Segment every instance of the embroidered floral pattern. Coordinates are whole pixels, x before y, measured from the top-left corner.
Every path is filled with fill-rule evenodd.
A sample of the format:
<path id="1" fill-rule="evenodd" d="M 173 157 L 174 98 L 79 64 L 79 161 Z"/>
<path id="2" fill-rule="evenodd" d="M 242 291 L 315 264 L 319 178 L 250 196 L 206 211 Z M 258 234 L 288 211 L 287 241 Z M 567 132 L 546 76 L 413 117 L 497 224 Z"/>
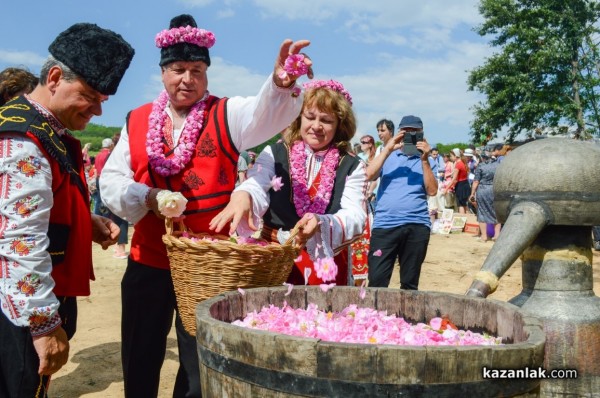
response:
<path id="1" fill-rule="evenodd" d="M 3 136 L 0 140 L 0 158 L 5 166 L 0 176 L 0 195 L 5 203 L 0 219 L 0 245 L 5 255 L 0 257 L 0 307 L 3 314 L 14 324 L 21 327 L 28 327 L 33 336 L 47 333 L 59 326 L 61 322 L 58 312 L 59 303 L 51 293 L 52 286 L 50 257 L 46 249 L 38 244 L 48 236 L 40 227 L 46 225 L 52 201 L 52 192 L 48 186 L 48 178 L 51 173 L 51 166 L 45 155 L 34 142 L 23 135 L 18 137 Z M 62 173 L 71 173 L 71 178 L 78 177 L 77 171 L 72 168 L 72 160 L 66 154 L 66 148 L 61 140 L 66 137 L 52 115 L 32 103 L 22 103 L 28 111 L 18 115 L 24 121 L 36 120 L 37 125 L 29 124 L 30 131 L 42 144 L 50 156 L 57 160 Z M 41 121 L 40 114 L 48 119 Z M 15 124 L 17 132 L 20 124 Z"/>
<path id="2" fill-rule="evenodd" d="M 34 198 L 31 196 L 27 196 L 24 198 L 19 200 L 14 204 L 13 211 L 17 214 L 25 218 L 29 217 L 37 208 L 39 203 L 39 198 Z"/>
<path id="3" fill-rule="evenodd" d="M 229 181 L 228 174 L 226 170 L 221 166 L 219 172 L 218 183 L 221 185 L 228 185 Z"/>
<path id="4" fill-rule="evenodd" d="M 17 238 L 12 241 L 10 245 L 10 249 L 15 253 L 21 256 L 25 256 L 29 254 L 31 249 L 35 247 L 35 241 L 32 237 L 24 236 L 23 237 Z"/>
<path id="5" fill-rule="evenodd" d="M 200 145 L 198 151 L 198 157 L 204 157 L 213 158 L 217 156 L 216 149 L 216 147 L 211 138 L 207 135 L 202 138 L 201 137 Z"/>
<path id="6" fill-rule="evenodd" d="M 19 171 L 28 177 L 32 177 L 40 170 L 41 166 L 40 159 L 34 156 L 30 156 L 17 162 L 16 166 Z"/>
<path id="7" fill-rule="evenodd" d="M 187 191 L 196 189 L 200 187 L 201 186 L 205 185 L 205 183 L 195 172 L 191 171 L 190 172 L 185 174 L 183 178 L 184 188 L 182 191 Z"/>
<path id="8" fill-rule="evenodd" d="M 38 275 L 33 274 L 29 274 L 21 278 L 17 283 L 18 293 L 21 293 L 28 297 L 31 296 L 39 289 L 41 282 Z"/>

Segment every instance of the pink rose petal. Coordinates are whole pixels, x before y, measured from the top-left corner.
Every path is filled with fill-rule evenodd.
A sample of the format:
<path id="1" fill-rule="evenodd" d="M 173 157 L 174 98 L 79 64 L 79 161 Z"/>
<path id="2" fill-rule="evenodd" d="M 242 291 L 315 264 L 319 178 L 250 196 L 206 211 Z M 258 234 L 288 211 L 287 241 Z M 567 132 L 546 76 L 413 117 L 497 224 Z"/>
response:
<path id="1" fill-rule="evenodd" d="M 373 251 L 373 256 L 374 256 L 378 257 L 382 255 L 382 253 L 381 249 L 376 250 L 374 253 Z"/>
<path id="2" fill-rule="evenodd" d="M 360 299 L 364 299 L 366 295 L 366 291 L 365 287 L 366 283 L 366 278 L 362 283 L 360 289 L 359 295 Z"/>
<path id="3" fill-rule="evenodd" d="M 283 295 L 285 296 L 289 296 L 291 293 L 293 289 L 294 284 L 284 282 L 283 285 L 286 286 L 287 286 L 287 292 Z"/>
<path id="4" fill-rule="evenodd" d="M 442 323 L 442 318 L 438 317 L 437 317 L 430 319 L 429 325 L 430 325 L 432 329 L 436 330 L 436 331 L 441 329 Z"/>
<path id="5" fill-rule="evenodd" d="M 310 276 L 312 272 L 312 269 L 308 267 L 304 269 L 304 273 L 305 285 L 308 285 L 308 281 Z"/>
<path id="6" fill-rule="evenodd" d="M 291 308 L 285 300 L 281 309 L 273 305 L 263 307 L 260 312 L 252 311 L 244 319 L 233 321 L 232 324 L 253 329 L 263 330 L 295 336 L 315 338 L 325 341 L 366 344 L 376 344 L 453 346 L 474 345 L 501 345 L 501 338 L 481 334 L 466 330 L 447 329 L 442 332 L 435 330 L 428 324 L 423 323 L 411 324 L 404 319 L 370 308 L 360 308 L 355 304 L 350 305 L 338 312 L 320 310 L 316 304 L 310 302 L 306 308 Z M 319 286 L 324 291 L 328 291 L 334 284 L 323 284 Z M 442 318 L 432 319 L 434 327 Z"/>
<path id="7" fill-rule="evenodd" d="M 335 283 L 331 283 L 329 284 L 321 284 L 319 285 L 321 290 L 324 292 L 326 292 L 335 286 L 337 285 Z"/>
<path id="8" fill-rule="evenodd" d="M 321 258 L 317 259 L 314 263 L 314 268 L 316 272 L 317 277 L 321 279 L 325 282 L 334 281 L 336 278 L 338 272 L 338 268 L 332 257 L 327 257 L 325 258 Z"/>
<path id="9" fill-rule="evenodd" d="M 282 177 L 273 176 L 273 177 L 271 180 L 271 186 L 274 191 L 280 191 L 283 186 L 284 185 L 281 180 L 282 180 Z"/>

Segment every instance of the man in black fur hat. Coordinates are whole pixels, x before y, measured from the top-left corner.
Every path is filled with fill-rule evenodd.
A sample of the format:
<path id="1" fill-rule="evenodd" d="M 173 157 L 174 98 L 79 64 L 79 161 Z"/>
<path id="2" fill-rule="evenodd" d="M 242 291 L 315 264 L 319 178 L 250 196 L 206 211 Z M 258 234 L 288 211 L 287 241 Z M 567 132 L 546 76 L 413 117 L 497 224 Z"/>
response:
<path id="1" fill-rule="evenodd" d="M 186 226 L 195 232 L 210 232 L 209 221 L 225 207 L 235 186 L 237 162 L 240 151 L 259 145 L 287 127 L 299 114 L 303 98 L 295 86 L 297 75 L 284 66 L 288 59 L 300 60 L 302 68 L 312 79 L 311 60 L 300 53 L 310 42 L 286 40 L 282 43 L 273 72 L 256 97 L 218 98 L 209 94 L 207 71 L 211 63 L 209 48 L 216 42 L 212 32 L 198 28 L 192 15 L 181 15 L 171 19 L 170 28 L 159 33 L 154 40 L 160 49 L 160 66 L 164 90 L 153 103 L 146 104 L 130 112 L 120 140 L 104 168 L 100 180 L 103 199 L 113 213 L 135 224 L 128 264 L 122 283 L 122 359 L 126 397 L 157 397 L 161 368 L 165 354 L 167 338 L 175 314 L 180 366 L 175 385 L 174 397 L 197 397 L 201 396 L 196 339 L 184 329 L 178 311 L 165 246 L 162 241 L 166 222 L 158 209 L 157 194 L 164 190 L 181 192 L 188 200 L 185 215 Z"/>
<path id="2" fill-rule="evenodd" d="M 42 67 L 39 85 L 30 93 L 11 100 L 0 108 L 0 190 L 0 308 L 0 397 L 46 397 L 49 378 L 68 361 L 69 340 L 75 332 L 77 313 L 76 296 L 90 295 L 90 281 L 93 277 L 91 242 L 97 242 L 105 249 L 116 242 L 118 227 L 107 218 L 90 215 L 88 192 L 80 143 L 67 130 L 83 130 L 93 116 L 101 114 L 102 102 L 115 92 L 135 52 L 120 35 L 92 24 L 78 23 L 59 34 L 49 47 L 50 56 Z"/>

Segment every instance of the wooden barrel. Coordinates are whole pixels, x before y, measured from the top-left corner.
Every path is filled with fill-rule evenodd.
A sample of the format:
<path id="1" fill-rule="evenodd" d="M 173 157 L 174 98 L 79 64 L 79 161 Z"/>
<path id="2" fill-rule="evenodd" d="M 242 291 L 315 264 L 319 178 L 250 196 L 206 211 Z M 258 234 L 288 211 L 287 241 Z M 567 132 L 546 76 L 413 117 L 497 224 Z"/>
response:
<path id="1" fill-rule="evenodd" d="M 243 294 L 232 292 L 217 296 L 199 304 L 196 312 L 198 349 L 203 397 L 393 397 L 538 397 L 540 381 L 536 379 L 483 379 L 483 369 L 538 369 L 543 363 L 545 335 L 538 319 L 526 315 L 516 306 L 503 302 L 443 293 L 370 288 L 363 300 L 359 296 L 360 289 L 353 287 L 336 287 L 325 293 L 318 287 L 294 287 L 289 297 L 285 287 L 248 289 Z M 315 303 L 323 310 L 340 311 L 352 303 L 365 308 L 373 308 L 403 317 L 409 322 L 428 322 L 431 318 L 447 314 L 458 327 L 503 337 L 504 345 L 484 346 L 411 346 L 335 343 L 256 330 L 230 325 L 231 321 L 244 318 L 248 314 L 270 304 L 282 307 L 284 300 L 293 308 L 306 308 L 308 303 Z"/>

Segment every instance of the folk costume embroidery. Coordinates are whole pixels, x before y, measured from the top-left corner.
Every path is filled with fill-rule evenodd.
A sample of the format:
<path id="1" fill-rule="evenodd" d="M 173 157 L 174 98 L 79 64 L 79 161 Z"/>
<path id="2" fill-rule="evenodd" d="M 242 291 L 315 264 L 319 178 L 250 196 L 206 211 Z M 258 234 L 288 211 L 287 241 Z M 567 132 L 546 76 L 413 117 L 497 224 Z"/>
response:
<path id="1" fill-rule="evenodd" d="M 84 179 L 81 159 L 77 160 L 71 153 L 81 152 L 81 148 L 52 114 L 34 101 L 19 97 L 0 108 L 0 157 L 4 159 L 0 171 L 0 283 L 0 300 L 2 313 L 14 324 L 30 328 L 32 335 L 44 334 L 61 324 L 56 296 L 68 293 L 73 296 L 89 294 L 89 279 L 93 276 L 91 266 L 91 246 L 79 245 L 80 241 L 91 242 L 91 226 L 89 218 L 89 201 Z M 78 253 L 65 251 L 69 242 L 81 247 Z M 25 234 L 24 230 L 33 232 Z"/>

